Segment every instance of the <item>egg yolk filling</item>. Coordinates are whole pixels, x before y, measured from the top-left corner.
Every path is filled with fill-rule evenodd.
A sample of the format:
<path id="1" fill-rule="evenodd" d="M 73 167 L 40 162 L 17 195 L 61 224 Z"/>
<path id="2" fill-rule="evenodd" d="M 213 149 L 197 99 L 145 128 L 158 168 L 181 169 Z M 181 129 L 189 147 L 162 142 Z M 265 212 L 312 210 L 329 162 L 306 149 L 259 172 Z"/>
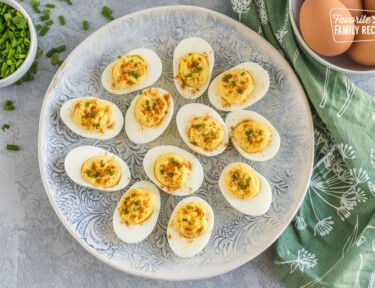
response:
<path id="1" fill-rule="evenodd" d="M 155 176 L 160 183 L 164 186 L 172 191 L 181 188 L 185 183 L 190 169 L 191 171 L 191 164 L 185 160 L 182 156 L 174 153 L 168 153 L 158 157 L 155 163 L 154 170 Z"/>
<path id="2" fill-rule="evenodd" d="M 221 143 L 223 139 L 224 135 L 223 129 L 221 127 L 216 121 L 209 116 L 203 116 L 201 117 L 197 117 L 192 120 L 188 133 L 189 140 L 191 144 L 198 146 L 207 151 L 211 151 L 218 147 Z"/>
<path id="3" fill-rule="evenodd" d="M 144 80 L 147 74 L 147 66 L 144 60 L 141 56 L 137 55 L 127 55 L 118 60 L 115 64 L 112 71 L 113 82 L 112 89 L 125 89 L 137 85 L 141 84 Z"/>
<path id="4" fill-rule="evenodd" d="M 245 165 L 238 165 L 230 169 L 226 175 L 224 180 L 225 186 L 228 192 L 233 196 L 240 199 L 247 199 L 251 198 L 255 196 L 260 192 L 261 186 L 259 178 L 250 168 Z"/>
<path id="5" fill-rule="evenodd" d="M 254 83 L 253 78 L 247 70 L 243 69 L 234 69 L 224 73 L 220 80 L 216 84 L 216 89 L 221 98 L 225 100 L 228 104 L 242 104 L 253 91 L 254 89 Z"/>
<path id="6" fill-rule="evenodd" d="M 105 129 L 110 129 L 114 128 L 112 107 L 109 105 L 97 99 L 89 99 L 85 100 L 79 101 L 75 104 L 73 114 L 73 120 L 77 125 L 86 130 L 95 132 L 104 133 Z"/>
<path id="7" fill-rule="evenodd" d="M 209 75 L 209 63 L 206 55 L 198 53 L 189 53 L 181 58 L 179 62 L 179 74 L 181 79 L 186 85 L 191 87 L 196 88 L 200 87 L 206 83 L 207 83 Z"/>
<path id="8" fill-rule="evenodd" d="M 271 141 L 272 135 L 269 129 L 262 123 L 249 120 L 242 122 L 236 126 L 233 130 L 233 136 L 237 144 L 245 151 L 249 153 L 253 153 L 260 152 L 268 146 Z"/>
<path id="9" fill-rule="evenodd" d="M 129 190 L 122 199 L 123 199 L 118 209 L 122 220 L 128 226 L 132 226 L 141 224 L 150 218 L 153 213 L 155 209 L 155 195 L 147 190 L 142 188 L 135 188 Z"/>
<path id="10" fill-rule="evenodd" d="M 168 103 L 170 94 L 162 95 L 158 90 L 148 89 L 143 92 L 135 104 L 134 113 L 136 120 L 141 124 L 148 127 L 152 127 L 160 124 L 167 114 L 168 112 Z"/>
<path id="11" fill-rule="evenodd" d="M 84 180 L 96 187 L 109 188 L 113 187 L 119 183 L 121 178 L 122 172 L 121 167 L 113 157 L 103 156 L 96 156 L 92 157 L 85 161 L 81 168 L 81 175 Z"/>
<path id="12" fill-rule="evenodd" d="M 204 207 L 201 203 L 197 202 L 190 202 L 185 204 L 181 205 L 175 213 L 172 221 L 172 225 L 181 236 L 187 238 L 193 238 L 197 237 L 201 235 L 205 232 L 207 226 L 208 218 L 206 211 Z"/>

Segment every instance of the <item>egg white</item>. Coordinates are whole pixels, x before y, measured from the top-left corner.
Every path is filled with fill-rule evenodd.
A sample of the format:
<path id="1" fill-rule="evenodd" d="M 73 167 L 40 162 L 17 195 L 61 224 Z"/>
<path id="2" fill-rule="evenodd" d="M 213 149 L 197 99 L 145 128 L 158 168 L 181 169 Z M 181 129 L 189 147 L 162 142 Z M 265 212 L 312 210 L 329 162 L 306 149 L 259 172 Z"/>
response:
<path id="1" fill-rule="evenodd" d="M 135 117 L 134 110 L 136 104 L 141 95 L 139 94 L 134 98 L 126 113 L 125 120 L 125 130 L 127 135 L 134 143 L 141 144 L 147 143 L 152 141 L 159 137 L 167 128 L 172 118 L 174 110 L 174 104 L 172 96 L 169 92 L 160 88 L 150 88 L 154 90 L 158 90 L 162 94 L 170 94 L 168 105 L 168 113 L 164 118 L 161 123 L 156 126 L 152 127 L 148 127 L 143 125 L 137 121 Z"/>
<path id="2" fill-rule="evenodd" d="M 211 83 L 209 87 L 208 92 L 209 99 L 212 104 L 216 109 L 224 111 L 237 111 L 246 108 L 255 103 L 264 97 L 268 90 L 270 85 L 270 80 L 268 72 L 261 66 L 256 63 L 252 62 L 244 62 L 230 69 L 225 72 L 218 75 Z M 247 96 L 246 100 L 240 104 L 235 104 L 225 105 L 225 102 L 217 92 L 216 87 L 217 82 L 221 79 L 226 72 L 233 69 L 244 69 L 250 72 L 254 82 L 254 89 L 251 94 Z"/>
<path id="3" fill-rule="evenodd" d="M 265 161 L 269 160 L 275 156 L 279 150 L 280 146 L 280 136 L 275 127 L 263 116 L 255 112 L 247 110 L 239 110 L 241 111 L 232 112 L 228 114 L 225 120 L 225 123 L 230 134 L 232 143 L 237 150 L 241 155 L 247 159 L 255 161 Z M 249 153 L 242 149 L 236 141 L 232 135 L 232 131 L 237 125 L 246 120 L 250 120 L 262 123 L 269 129 L 272 135 L 270 144 L 261 151 L 254 153 Z"/>
<path id="4" fill-rule="evenodd" d="M 160 209 L 160 194 L 158 188 L 152 183 L 148 181 L 141 181 L 134 184 L 124 193 L 115 209 L 113 217 L 113 224 L 114 230 L 119 239 L 127 243 L 136 243 L 144 240 L 150 235 L 154 228 L 157 222 Z M 129 226 L 124 224 L 119 212 L 120 205 L 123 201 L 127 195 L 125 194 L 130 190 L 135 188 L 142 188 L 150 192 L 155 195 L 155 209 L 152 215 L 143 223 L 137 225 Z"/>
<path id="5" fill-rule="evenodd" d="M 269 182 L 260 174 L 248 165 L 246 163 L 238 162 L 234 162 L 236 163 L 231 163 L 225 167 L 220 176 L 219 181 L 219 187 L 223 195 L 232 207 L 244 214 L 251 216 L 259 216 L 267 212 L 271 206 L 272 198 L 272 191 Z M 233 196 L 227 191 L 224 180 L 227 173 L 232 167 L 240 164 L 248 166 L 259 178 L 261 186 L 261 190 L 255 197 L 247 199 L 240 199 Z"/>
<path id="6" fill-rule="evenodd" d="M 60 109 L 60 117 L 67 127 L 75 133 L 81 136 L 88 138 L 98 139 L 105 140 L 113 138 L 119 134 L 122 130 L 124 123 L 124 117 L 120 109 L 113 103 L 109 101 L 93 97 L 78 97 L 70 100 L 64 103 Z M 106 129 L 101 133 L 93 131 L 88 131 L 75 123 L 73 119 L 73 115 L 75 106 L 78 101 L 87 101 L 91 99 L 96 99 L 102 102 L 111 106 L 113 115 L 114 125 L 113 129 Z"/>
<path id="7" fill-rule="evenodd" d="M 215 156 L 221 154 L 226 148 L 228 144 L 229 140 L 229 134 L 226 126 L 223 120 L 219 114 L 214 110 L 208 106 L 203 104 L 195 103 L 187 104 L 181 107 L 178 112 L 176 118 L 176 122 L 179 133 L 181 137 L 187 146 L 194 151 L 202 155 L 209 156 Z M 187 132 L 190 127 L 192 120 L 196 117 L 206 116 L 207 115 L 213 119 L 220 125 L 224 133 L 224 137 L 220 145 L 214 150 L 210 151 L 206 151 L 200 147 L 195 145 L 191 144 L 187 134 Z"/>
<path id="8" fill-rule="evenodd" d="M 162 63 L 160 57 L 153 51 L 149 49 L 145 48 L 138 48 L 131 51 L 124 55 L 138 55 L 142 57 L 145 62 L 147 66 L 147 74 L 144 80 L 141 84 L 137 85 L 124 89 L 112 89 L 113 79 L 112 72 L 114 66 L 119 59 L 117 59 L 108 65 L 103 72 L 101 80 L 103 85 L 106 90 L 114 94 L 122 95 L 130 93 L 134 91 L 142 89 L 152 85 L 158 80 L 161 75 L 162 71 Z"/>
<path id="9" fill-rule="evenodd" d="M 201 38 L 197 37 L 190 37 L 182 40 L 177 46 L 174 51 L 173 62 L 173 71 L 174 81 L 176 88 L 180 94 L 182 96 L 187 99 L 195 99 L 201 96 L 207 89 L 209 85 L 212 75 L 214 64 L 214 52 L 210 44 L 206 41 Z M 186 85 L 186 89 L 182 89 L 181 86 L 183 82 L 179 77 L 175 77 L 179 75 L 179 60 L 188 53 L 201 53 L 199 54 L 207 53 L 209 65 L 209 74 L 208 78 L 207 83 L 200 87 L 198 92 L 194 93 L 193 92 L 195 88 L 190 87 Z"/>
<path id="10" fill-rule="evenodd" d="M 156 184 L 159 188 L 168 193 L 175 196 L 184 196 L 189 195 L 193 193 L 200 188 L 202 184 L 204 176 L 203 168 L 201 164 L 197 158 L 192 154 L 178 147 L 170 145 L 163 146 L 158 146 L 151 149 L 147 152 L 144 158 L 143 163 L 144 170 L 152 182 Z M 154 172 L 154 168 L 157 158 L 163 154 L 167 154 L 168 153 L 175 153 L 180 155 L 186 160 L 190 162 L 192 166 L 192 168 L 188 176 L 184 185 L 179 189 L 174 190 L 173 193 L 169 192 L 157 179 Z"/>
<path id="11" fill-rule="evenodd" d="M 121 190 L 127 186 L 131 178 L 131 174 L 128 166 L 122 159 L 115 155 L 109 152 L 97 147 L 91 146 L 80 146 L 73 149 L 69 152 L 65 158 L 64 164 L 65 170 L 69 178 L 73 181 L 79 185 L 95 190 L 107 192 L 111 192 Z M 114 158 L 120 166 L 122 171 L 120 182 L 116 186 L 109 188 L 96 187 L 85 181 L 81 174 L 81 169 L 85 161 L 92 157 L 99 156 L 103 156 L 114 157 Z"/>
<path id="12" fill-rule="evenodd" d="M 171 248 L 176 255 L 180 257 L 191 257 L 199 253 L 208 243 L 213 231 L 214 221 L 214 215 L 213 211 L 211 207 L 206 201 L 199 197 L 188 197 L 179 202 L 175 208 L 170 218 L 167 230 L 167 236 L 168 242 Z M 182 205 L 189 202 L 197 202 L 201 203 L 204 207 L 206 211 L 208 218 L 207 224 L 205 232 L 201 235 L 195 238 L 186 238 L 181 236 L 175 229 L 172 225 L 173 218 L 178 208 Z"/>

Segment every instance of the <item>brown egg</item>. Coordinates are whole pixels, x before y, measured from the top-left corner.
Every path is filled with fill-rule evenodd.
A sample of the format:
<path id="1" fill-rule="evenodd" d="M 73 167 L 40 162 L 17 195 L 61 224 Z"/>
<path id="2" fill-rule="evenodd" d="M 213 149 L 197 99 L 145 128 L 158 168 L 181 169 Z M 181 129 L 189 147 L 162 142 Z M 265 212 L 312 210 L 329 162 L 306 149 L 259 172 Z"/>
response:
<path id="1" fill-rule="evenodd" d="M 363 13 L 363 5 L 361 0 L 339 0 L 348 8 L 351 13 L 353 17 L 360 17 Z M 354 9 L 352 10 L 349 9 Z M 372 1 L 374 0 L 370 0 Z"/>
<path id="2" fill-rule="evenodd" d="M 368 24 L 358 24 L 359 32 L 356 36 L 352 45 L 348 51 L 348 55 L 356 62 L 363 65 L 368 66 L 375 66 L 375 34 L 371 35 L 371 29 L 375 30 L 375 26 L 372 25 L 372 21 Z M 370 32 L 366 34 L 363 31 Z"/>
<path id="3" fill-rule="evenodd" d="M 305 41 L 310 48 L 316 52 L 324 56 L 335 56 L 343 53 L 348 50 L 351 45 L 354 38 L 354 31 L 347 34 L 339 35 L 335 29 L 331 26 L 331 22 L 339 30 L 343 31 L 343 28 L 353 31 L 356 26 L 352 23 L 343 24 L 339 23 L 335 23 L 335 19 L 331 19 L 331 10 L 337 16 L 343 17 L 347 19 L 352 17 L 351 13 L 341 1 L 337 0 L 306 0 L 303 4 L 300 11 L 300 30 Z"/>
<path id="4" fill-rule="evenodd" d="M 373 0 L 364 0 L 364 9 L 367 10 L 373 10 L 371 11 L 366 11 L 366 14 L 370 16 L 373 15 L 375 16 L 375 1 Z"/>

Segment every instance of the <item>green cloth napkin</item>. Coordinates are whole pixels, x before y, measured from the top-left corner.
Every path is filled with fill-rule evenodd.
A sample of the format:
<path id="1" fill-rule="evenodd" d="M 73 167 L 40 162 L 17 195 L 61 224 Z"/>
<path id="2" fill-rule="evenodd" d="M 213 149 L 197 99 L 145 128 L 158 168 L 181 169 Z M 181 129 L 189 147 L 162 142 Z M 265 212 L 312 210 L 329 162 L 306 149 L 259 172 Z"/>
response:
<path id="1" fill-rule="evenodd" d="M 330 69 L 318 63 L 299 44 L 293 33 L 289 17 L 288 0 L 231 0 L 230 4 L 233 10 L 233 17 L 246 25 L 264 37 L 286 58 L 299 78 L 313 107 L 315 138 L 315 158 L 312 178 L 304 201 L 296 216 L 275 244 L 275 252 L 276 256 L 275 267 L 277 274 L 291 287 L 375 287 L 375 114 L 375 99 L 358 88 L 343 74 Z"/>

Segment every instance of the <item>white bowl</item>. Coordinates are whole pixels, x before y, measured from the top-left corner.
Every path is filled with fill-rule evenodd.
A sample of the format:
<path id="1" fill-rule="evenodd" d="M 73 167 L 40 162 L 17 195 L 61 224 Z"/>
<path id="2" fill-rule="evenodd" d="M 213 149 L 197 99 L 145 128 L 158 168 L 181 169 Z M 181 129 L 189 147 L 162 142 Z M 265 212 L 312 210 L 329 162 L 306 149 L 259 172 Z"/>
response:
<path id="1" fill-rule="evenodd" d="M 304 0 L 289 0 L 289 10 L 291 22 L 295 35 L 299 42 L 310 55 L 316 60 L 322 64 L 332 69 L 348 73 L 365 74 L 370 74 L 375 73 L 375 67 L 367 66 L 362 65 L 355 62 L 345 53 L 337 56 L 325 57 L 327 56 L 322 56 L 313 51 L 306 43 L 301 35 L 299 19 L 300 10 Z"/>
<path id="2" fill-rule="evenodd" d="M 37 49 L 37 36 L 35 28 L 31 18 L 26 11 L 20 4 L 13 0 L 0 0 L 0 2 L 4 3 L 16 9 L 21 12 L 28 22 L 28 26 L 30 31 L 30 45 L 28 53 L 24 61 L 21 66 L 10 75 L 5 78 L 0 80 L 0 88 L 8 86 L 19 80 L 22 76 L 23 77 L 30 68 L 34 61 L 36 55 Z"/>

